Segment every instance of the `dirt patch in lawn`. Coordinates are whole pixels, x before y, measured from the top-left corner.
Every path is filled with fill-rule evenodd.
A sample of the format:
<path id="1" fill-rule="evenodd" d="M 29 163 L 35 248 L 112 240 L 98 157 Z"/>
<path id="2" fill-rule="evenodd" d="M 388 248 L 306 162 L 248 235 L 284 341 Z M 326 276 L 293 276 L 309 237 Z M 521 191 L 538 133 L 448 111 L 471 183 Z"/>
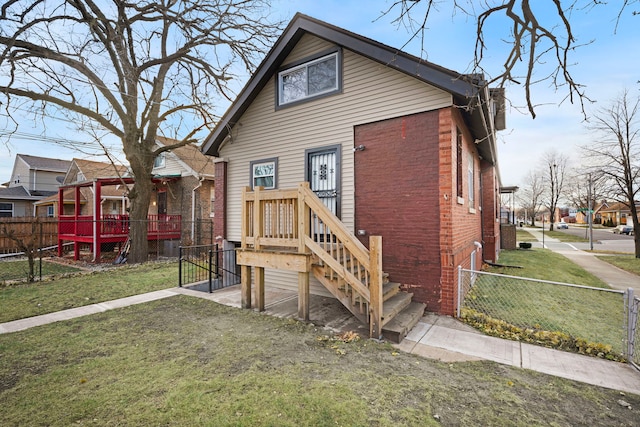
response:
<path id="1" fill-rule="evenodd" d="M 551 425 L 558 426 L 599 425 L 633 426 L 640 420 L 640 397 L 489 362 L 442 363 L 399 352 L 393 347 L 349 334 L 337 336 L 314 326 L 288 319 L 279 319 L 186 296 L 179 296 L 0 337 L 1 425 L 275 425 L 282 426 L 317 425 L 421 425 Z"/>

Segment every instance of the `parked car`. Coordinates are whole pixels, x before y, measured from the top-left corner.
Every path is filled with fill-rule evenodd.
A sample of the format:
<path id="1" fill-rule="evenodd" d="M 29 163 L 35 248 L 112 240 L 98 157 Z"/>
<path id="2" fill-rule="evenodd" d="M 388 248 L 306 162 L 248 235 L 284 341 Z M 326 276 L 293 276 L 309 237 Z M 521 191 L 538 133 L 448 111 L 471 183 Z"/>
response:
<path id="1" fill-rule="evenodd" d="M 629 225 L 618 225 L 618 226 L 614 228 L 613 233 L 616 234 L 622 234 L 633 235 L 634 231 L 633 226 Z"/>
<path id="2" fill-rule="evenodd" d="M 564 222 L 560 221 L 562 222 L 557 223 L 556 229 L 567 229 L 569 228 L 568 223 Z"/>

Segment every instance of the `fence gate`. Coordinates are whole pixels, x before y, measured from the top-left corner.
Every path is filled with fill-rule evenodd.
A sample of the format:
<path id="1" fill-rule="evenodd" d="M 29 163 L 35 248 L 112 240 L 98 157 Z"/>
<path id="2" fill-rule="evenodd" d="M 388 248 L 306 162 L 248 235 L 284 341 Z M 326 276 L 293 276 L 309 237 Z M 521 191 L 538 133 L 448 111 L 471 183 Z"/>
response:
<path id="1" fill-rule="evenodd" d="M 235 257 L 235 248 L 231 243 L 221 248 L 218 244 L 212 245 L 184 246 L 179 246 L 179 287 L 188 287 L 192 289 L 211 292 L 216 290 L 235 285 L 240 283 L 240 276 L 238 272 Z"/>

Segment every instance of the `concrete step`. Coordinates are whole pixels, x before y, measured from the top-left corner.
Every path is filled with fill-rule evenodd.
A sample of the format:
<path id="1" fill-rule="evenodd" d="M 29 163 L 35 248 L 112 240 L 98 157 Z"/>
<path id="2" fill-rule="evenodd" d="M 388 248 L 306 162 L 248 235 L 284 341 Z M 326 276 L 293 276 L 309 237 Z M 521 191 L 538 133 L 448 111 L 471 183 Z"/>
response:
<path id="1" fill-rule="evenodd" d="M 400 312 L 395 315 L 393 319 L 383 326 L 382 333 L 383 337 L 388 340 L 395 343 L 400 343 L 423 316 L 425 311 L 426 305 L 418 302 L 412 302 Z"/>
<path id="2" fill-rule="evenodd" d="M 388 322 L 392 319 L 406 307 L 411 303 L 413 294 L 404 292 L 400 292 L 390 298 L 383 303 L 383 310 L 382 317 L 383 325 Z"/>
<path id="3" fill-rule="evenodd" d="M 386 301 L 395 295 L 400 292 L 400 283 L 394 282 L 386 282 L 383 286 L 383 301 Z"/>

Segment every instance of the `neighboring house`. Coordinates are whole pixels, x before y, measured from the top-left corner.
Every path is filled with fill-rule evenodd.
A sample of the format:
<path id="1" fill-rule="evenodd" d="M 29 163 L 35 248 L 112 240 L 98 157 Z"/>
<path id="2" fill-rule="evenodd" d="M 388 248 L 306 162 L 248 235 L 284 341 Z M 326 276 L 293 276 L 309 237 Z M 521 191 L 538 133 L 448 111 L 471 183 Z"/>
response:
<path id="1" fill-rule="evenodd" d="M 0 217 L 25 217 L 34 215 L 34 203 L 57 192 L 58 186 L 62 183 L 62 179 L 69 166 L 70 161 L 21 154 L 17 153 L 11 177 L 6 188 L 0 188 Z"/>
<path id="2" fill-rule="evenodd" d="M 632 224 L 631 211 L 626 204 L 619 202 L 609 202 L 603 201 L 601 205 L 595 210 L 596 219 L 602 224 L 611 224 L 614 226 L 621 225 Z"/>
<path id="3" fill-rule="evenodd" d="M 185 234 L 192 242 L 197 240 L 198 228 L 207 227 L 202 225 L 213 220 L 213 212 L 212 205 L 215 198 L 215 187 L 214 182 L 215 168 L 211 159 L 203 154 L 197 146 L 190 144 L 163 153 L 156 158 L 152 172 L 154 178 L 155 186 L 149 213 L 154 214 L 182 215 Z M 157 137 L 158 146 L 165 146 L 178 142 L 169 138 Z"/>
<path id="4" fill-rule="evenodd" d="M 74 184 L 89 182 L 102 178 L 115 178 L 129 176 L 127 166 L 89 160 L 74 158 L 65 172 L 61 185 L 67 187 L 64 191 L 64 209 L 61 215 L 73 215 L 75 203 L 74 190 L 68 187 Z M 101 188 L 101 212 L 109 214 L 125 214 L 128 201 L 126 196 L 129 188 L 121 183 Z M 60 197 L 57 191 L 54 195 L 35 203 L 37 216 L 59 216 L 59 205 Z M 93 198 L 93 188 L 81 186 L 79 195 L 80 205 L 79 215 L 92 215 L 94 207 Z"/>
<path id="5" fill-rule="evenodd" d="M 152 173 L 154 186 L 148 213 L 148 238 L 156 244 L 152 249 L 168 254 L 174 253 L 178 241 L 187 244 L 195 241 L 211 243 L 213 239 L 211 207 L 214 190 L 214 168 L 209 158 L 192 144 L 161 153 L 155 161 Z M 129 232 L 128 200 L 127 195 L 134 182 L 126 167 L 75 158 L 56 197 L 40 203 L 42 209 L 52 204 L 56 213 L 59 205 L 63 203 L 64 209 L 60 219 L 59 241 L 76 241 L 74 258 L 79 258 L 78 248 L 83 242 L 90 245 L 94 261 L 98 262 L 105 244 L 121 247 L 126 240 Z M 176 141 L 158 137 L 157 144 L 163 146 Z"/>
<path id="6" fill-rule="evenodd" d="M 299 291 L 299 316 L 307 318 L 309 292 L 335 296 L 362 321 L 369 323 L 372 336 L 379 336 L 395 312 L 414 306 L 395 285 L 434 312 L 452 315 L 456 312 L 458 267 L 479 269 L 483 259 L 497 261 L 500 248 L 500 204 L 495 131 L 504 128 L 503 91 L 477 89 L 473 83 L 482 77 L 463 75 L 305 15 L 297 14 L 204 144 L 203 152 L 216 158 L 215 234 L 239 246 L 238 261 L 243 271 L 243 307 L 251 306 L 250 280 L 254 279 L 257 308 L 264 309 L 264 284 Z M 381 252 L 382 266 L 376 261 Z"/>

